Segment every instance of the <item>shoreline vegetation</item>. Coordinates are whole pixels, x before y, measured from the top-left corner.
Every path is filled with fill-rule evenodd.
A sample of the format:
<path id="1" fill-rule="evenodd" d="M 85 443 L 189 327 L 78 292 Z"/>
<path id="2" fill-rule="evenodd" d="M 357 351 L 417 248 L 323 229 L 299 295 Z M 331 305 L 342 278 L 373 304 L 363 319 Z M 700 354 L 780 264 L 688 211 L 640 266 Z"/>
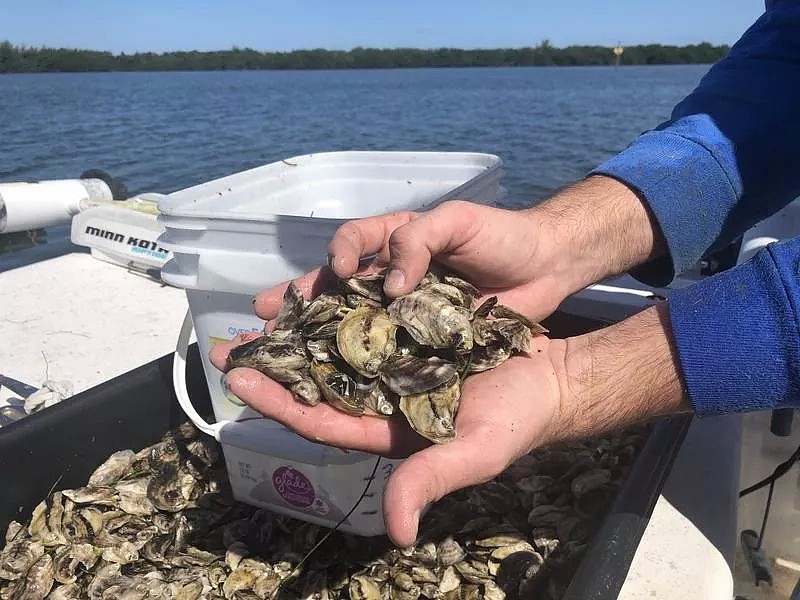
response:
<path id="1" fill-rule="evenodd" d="M 536 46 L 517 48 L 477 49 L 444 48 L 432 49 L 404 48 L 356 48 L 346 51 L 318 49 L 277 52 L 265 52 L 235 46 L 228 50 L 208 51 L 175 51 L 159 53 L 115 53 L 80 49 L 15 46 L 8 41 L 0 42 L 0 73 L 150 71 L 279 70 L 409 68 L 548 66 L 612 66 L 618 62 L 613 48 L 604 46 L 570 46 L 557 49 L 546 40 Z M 728 45 L 716 46 L 705 43 L 683 46 L 652 44 L 625 47 L 619 59 L 619 65 L 711 64 L 721 59 L 730 50 Z"/>

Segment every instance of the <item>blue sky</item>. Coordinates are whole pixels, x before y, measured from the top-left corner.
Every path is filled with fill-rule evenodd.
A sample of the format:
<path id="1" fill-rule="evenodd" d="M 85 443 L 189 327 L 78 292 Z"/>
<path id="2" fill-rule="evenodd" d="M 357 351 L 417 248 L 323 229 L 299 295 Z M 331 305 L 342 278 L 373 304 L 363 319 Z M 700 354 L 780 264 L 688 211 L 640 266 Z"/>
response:
<path id="1" fill-rule="evenodd" d="M 79 47 L 124 52 L 187 49 L 225 49 L 235 45 L 263 50 L 286 50 L 305 48 L 349 49 L 355 46 L 392 47 L 403 46 L 510 47 L 534 45 L 547 38 L 555 47 L 573 44 L 659 43 L 679 45 L 707 41 L 717 44 L 733 43 L 763 10 L 763 0 L 603 0 L 549 0 L 483 0 L 404 0 L 398 3 L 385 0 L 183 0 L 0 0 L 0 40 L 7 39 L 16 44 Z"/>

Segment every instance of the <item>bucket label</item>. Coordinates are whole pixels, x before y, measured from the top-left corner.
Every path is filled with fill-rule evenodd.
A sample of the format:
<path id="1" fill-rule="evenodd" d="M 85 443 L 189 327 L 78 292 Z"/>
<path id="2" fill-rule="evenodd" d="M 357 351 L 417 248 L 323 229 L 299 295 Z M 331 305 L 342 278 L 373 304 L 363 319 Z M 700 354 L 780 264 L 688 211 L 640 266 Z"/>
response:
<path id="1" fill-rule="evenodd" d="M 304 508 L 311 506 L 314 502 L 315 496 L 313 485 L 305 475 L 299 471 L 290 467 L 280 467 L 272 473 L 272 480 L 274 488 L 282 498 L 294 506 Z"/>

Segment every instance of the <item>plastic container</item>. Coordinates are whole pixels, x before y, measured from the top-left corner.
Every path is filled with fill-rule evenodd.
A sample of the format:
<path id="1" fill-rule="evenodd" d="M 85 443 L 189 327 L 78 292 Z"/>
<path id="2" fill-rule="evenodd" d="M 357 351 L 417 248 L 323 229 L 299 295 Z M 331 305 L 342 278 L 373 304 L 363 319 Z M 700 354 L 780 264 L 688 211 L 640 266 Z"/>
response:
<path id="1" fill-rule="evenodd" d="M 400 461 L 387 459 L 361 452 L 348 452 L 328 446 L 308 442 L 285 428 L 272 428 L 266 433 L 263 419 L 231 424 L 222 428 L 219 439 L 222 445 L 230 483 L 237 500 L 310 522 L 329 527 L 339 524 L 340 529 L 367 536 L 385 533 L 382 511 L 383 490 L 385 483 Z M 362 500 L 358 501 L 368 481 L 371 485 Z"/>
<path id="2" fill-rule="evenodd" d="M 162 268 L 163 281 L 185 289 L 209 389 L 216 427 L 191 418 L 222 441 L 234 493 L 239 500 L 332 527 L 353 507 L 374 470 L 377 457 L 365 453 L 344 451 L 309 442 L 269 420 L 239 422 L 253 413 L 222 387 L 221 374 L 207 358 L 214 344 L 231 339 L 242 332 L 262 332 L 264 323 L 253 313 L 252 298 L 256 293 L 324 264 L 329 242 L 338 227 L 348 220 L 403 210 L 423 210 L 454 197 L 494 205 L 502 196 L 500 159 L 492 155 L 468 153 L 394 152 L 337 152 L 294 157 L 170 194 L 158 203 L 164 232 L 156 241 L 173 256 Z M 385 532 L 381 511 L 383 483 L 398 461 L 380 460 L 377 485 L 341 529 L 366 536 Z M 176 390 L 181 388 L 179 368 L 176 372 Z M 183 345 L 189 340 L 182 332 Z M 191 406 L 184 409 L 192 417 Z"/>

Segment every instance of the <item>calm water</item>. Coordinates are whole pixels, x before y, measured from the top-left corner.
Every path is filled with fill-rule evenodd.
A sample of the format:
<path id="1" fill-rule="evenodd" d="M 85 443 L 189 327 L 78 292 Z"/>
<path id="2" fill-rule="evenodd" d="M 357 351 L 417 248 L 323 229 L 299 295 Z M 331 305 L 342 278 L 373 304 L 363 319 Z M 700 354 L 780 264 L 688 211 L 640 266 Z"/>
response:
<path id="1" fill-rule="evenodd" d="M 640 132 L 667 118 L 673 105 L 694 87 L 708 67 L 693 66 L 385 70 L 381 71 L 135 73 L 0 75 L 0 181 L 72 178 L 89 168 L 101 168 L 123 179 L 131 192 L 168 192 L 296 154 L 351 149 L 477 151 L 498 154 L 505 163 L 509 205 L 536 202 L 557 188 L 578 178 L 596 164 L 627 145 Z M 63 227 L 46 235 L 51 242 L 66 234 Z"/>

